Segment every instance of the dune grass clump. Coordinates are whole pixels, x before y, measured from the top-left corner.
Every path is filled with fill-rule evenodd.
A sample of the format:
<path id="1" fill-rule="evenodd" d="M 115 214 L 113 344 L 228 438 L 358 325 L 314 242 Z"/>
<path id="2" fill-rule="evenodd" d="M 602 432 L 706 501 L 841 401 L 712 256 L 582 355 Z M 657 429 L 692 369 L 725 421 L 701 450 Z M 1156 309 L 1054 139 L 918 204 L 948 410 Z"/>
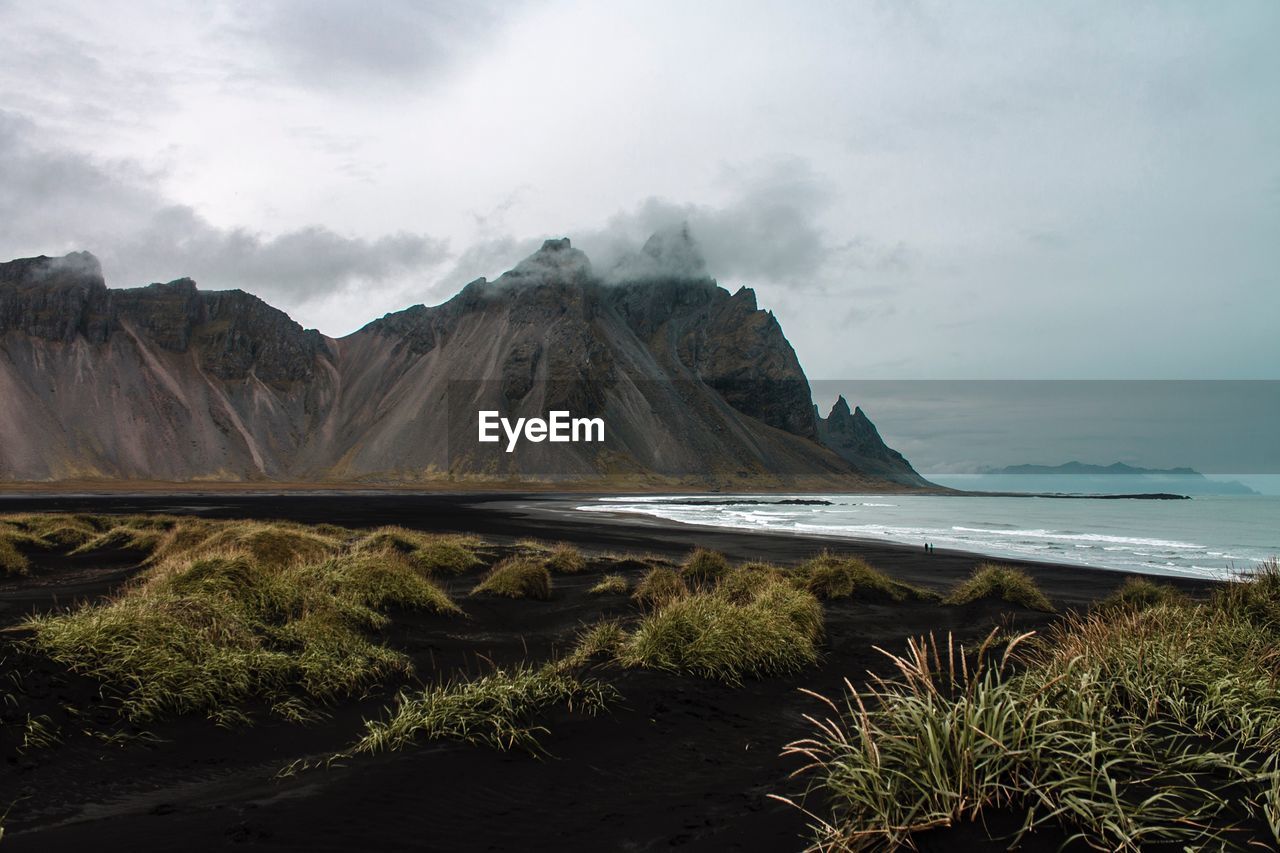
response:
<path id="1" fill-rule="evenodd" d="M 152 538 L 154 542 L 148 562 L 155 565 L 170 564 L 180 565 L 203 556 L 236 553 L 243 553 L 256 564 L 265 567 L 282 568 L 292 564 L 319 561 L 332 554 L 345 549 L 346 537 L 338 535 L 324 535 L 305 525 L 282 522 L 266 522 L 243 520 L 216 521 L 182 518 L 168 528 L 150 528 L 139 524 L 119 525 L 107 534 L 144 542 Z"/>
<path id="2" fill-rule="evenodd" d="M 1280 635 L 1280 564 L 1273 558 L 1256 566 L 1254 570 L 1242 574 L 1234 581 L 1215 593 L 1214 601 L 1217 606 L 1255 624 L 1259 629 Z"/>
<path id="3" fill-rule="evenodd" d="M 29 567 L 29 560 L 20 548 L 42 551 L 56 551 L 74 554 L 103 549 L 129 549 L 149 552 L 156 546 L 162 527 L 173 525 L 176 520 L 168 516 L 111 516 L 60 513 L 18 514 L 0 517 L 0 573 L 24 574 Z"/>
<path id="4" fill-rule="evenodd" d="M 147 552 L 150 556 L 165 538 L 167 532 L 182 524 L 192 523 L 196 520 L 164 515 L 127 515 L 123 516 L 82 516 L 97 532 L 79 542 L 73 553 L 84 553 L 100 550 L 119 549 Z"/>
<path id="5" fill-rule="evenodd" d="M 509 750 L 519 747 L 535 753 L 539 752 L 538 736 L 548 730 L 532 721 L 539 712 L 560 704 L 572 711 L 595 714 L 617 698 L 616 690 L 594 678 L 580 678 L 568 667 L 554 662 L 535 668 L 524 665 L 499 670 L 471 680 L 434 686 L 416 693 L 401 693 L 386 720 L 366 721 L 366 733 L 350 750 L 351 755 L 400 749 L 416 741 L 447 738 Z"/>
<path id="6" fill-rule="evenodd" d="M 629 583 L 624 576 L 617 574 L 604 575 L 602 579 L 590 588 L 589 593 L 593 595 L 626 595 L 630 590 Z"/>
<path id="7" fill-rule="evenodd" d="M 546 560 L 546 565 L 550 571 L 563 574 L 577 574 L 587 569 L 587 562 L 580 550 L 568 544 L 562 543 L 554 548 Z"/>
<path id="8" fill-rule="evenodd" d="M 460 537 L 436 536 L 413 551 L 410 556 L 414 563 L 431 574 L 446 575 L 459 575 L 484 564 L 476 554 L 473 547 L 466 538 Z"/>
<path id="9" fill-rule="evenodd" d="M 717 580 L 715 587 L 716 592 L 731 601 L 742 604 L 749 603 L 768 585 L 785 582 L 788 576 L 784 571 L 772 565 L 761 563 L 750 563 L 732 569 Z"/>
<path id="10" fill-rule="evenodd" d="M 951 605 L 962 605 L 981 600 L 993 598 L 1005 601 L 1031 609 L 1046 612 L 1055 612 L 1054 606 L 1025 571 L 1004 565 L 985 563 L 978 566 L 969 578 L 962 582 L 944 599 L 944 603 Z"/>
<path id="11" fill-rule="evenodd" d="M 736 684 L 746 677 L 786 674 L 816 663 L 823 630 L 823 613 L 820 603 L 810 594 L 787 583 L 773 582 L 763 584 L 744 602 L 718 590 L 694 592 L 671 600 L 641 619 L 620 647 L 617 658 L 623 666 L 645 667 L 690 674 Z"/>
<path id="12" fill-rule="evenodd" d="M 1140 609 L 1165 604 L 1183 604 L 1189 601 L 1186 595 L 1171 585 L 1154 582 L 1146 578 L 1134 576 L 1128 578 L 1122 585 L 1103 600 L 1098 606 L 1102 608 L 1125 608 Z"/>
<path id="13" fill-rule="evenodd" d="M 843 702 L 826 701 L 827 711 L 813 718 L 814 734 L 785 748 L 806 765 L 797 773 L 809 779 L 803 805 L 816 819 L 815 849 L 886 850 L 908 845 L 914 832 L 982 818 L 992 808 L 1025 816 L 1023 826 L 1007 843 L 1015 846 L 1024 833 L 1051 825 L 1097 849 L 1271 847 L 1280 842 L 1280 697 L 1275 632 L 1260 629 L 1248 609 L 1234 608 L 1235 596 L 1280 601 L 1280 590 L 1263 585 L 1230 590 L 1208 603 L 1162 601 L 1143 608 L 1114 606 L 1064 618 L 1041 639 L 1026 633 L 999 649 L 991 637 L 975 654 L 923 637 L 893 661 L 897 674 L 858 688 L 847 682 Z"/>
<path id="14" fill-rule="evenodd" d="M 484 564 L 475 551 L 482 543 L 472 537 L 449 534 L 429 534 L 394 526 L 387 526 L 376 530 L 359 541 L 357 548 L 373 551 L 391 549 L 403 554 L 424 572 L 436 576 L 450 576 L 459 575 Z"/>
<path id="15" fill-rule="evenodd" d="M 124 716 L 139 721 L 201 711 L 224 723 L 243 720 L 240 706 L 251 700 L 265 701 L 276 713 L 295 720 L 305 715 L 306 701 L 322 702 L 354 693 L 371 684 L 407 675 L 412 667 L 404 656 L 375 642 L 369 634 L 387 626 L 386 608 L 403 607 L 442 613 L 459 613 L 457 606 L 404 556 L 391 551 L 354 551 L 335 544 L 324 552 L 315 550 L 322 537 L 309 538 L 292 527 L 261 524 L 192 522 L 199 531 L 176 542 L 171 536 L 163 555 L 110 601 L 28 619 L 31 647 L 77 672 L 96 678 L 121 699 Z"/>
<path id="16" fill-rule="evenodd" d="M 551 593 L 552 582 L 550 572 L 541 561 L 525 557 L 511 557 L 495 565 L 471 591 L 472 595 L 492 595 L 517 599 L 528 598 L 539 600 L 549 600 Z"/>
<path id="17" fill-rule="evenodd" d="M 828 600 L 850 598 L 870 601 L 893 602 L 927 598 L 931 595 L 916 587 L 893 579 L 873 567 L 860 557 L 840 556 L 825 552 L 801 565 L 796 571 L 796 577 L 803 587 L 820 599 Z"/>
<path id="18" fill-rule="evenodd" d="M 637 602 L 651 606 L 660 606 L 687 595 L 689 590 L 680 574 L 670 568 L 656 567 L 647 572 L 638 583 L 632 595 Z"/>
<path id="19" fill-rule="evenodd" d="M 680 576 L 688 585 L 697 587 L 708 586 L 715 583 L 718 579 L 730 571 L 730 564 L 723 554 L 703 548 L 696 548 L 680 567 Z"/>
<path id="20" fill-rule="evenodd" d="M 0 575 L 25 575 L 28 571 L 30 564 L 28 558 L 17 548 L 17 543 L 23 540 L 21 534 L 12 533 L 0 526 Z"/>

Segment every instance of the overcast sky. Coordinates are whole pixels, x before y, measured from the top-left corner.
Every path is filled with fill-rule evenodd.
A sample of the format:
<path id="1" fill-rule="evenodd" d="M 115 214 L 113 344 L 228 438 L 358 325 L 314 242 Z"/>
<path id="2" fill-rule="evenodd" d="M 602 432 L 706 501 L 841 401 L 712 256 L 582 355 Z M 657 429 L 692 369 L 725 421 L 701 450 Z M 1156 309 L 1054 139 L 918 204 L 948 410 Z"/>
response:
<path id="1" fill-rule="evenodd" d="M 596 256 L 655 229 L 687 220 L 723 286 L 749 285 L 775 310 L 811 378 L 1276 378 L 1280 357 L 1280 2 L 845 3 L 665 2 L 336 2 L 332 0 L 130 3 L 0 0 L 0 257 L 90 249 L 103 260 L 109 285 L 127 286 L 190 275 L 206 288 L 244 287 L 331 336 L 346 334 L 386 311 L 444 300 L 471 277 L 497 275 L 549 236 L 565 235 Z"/>

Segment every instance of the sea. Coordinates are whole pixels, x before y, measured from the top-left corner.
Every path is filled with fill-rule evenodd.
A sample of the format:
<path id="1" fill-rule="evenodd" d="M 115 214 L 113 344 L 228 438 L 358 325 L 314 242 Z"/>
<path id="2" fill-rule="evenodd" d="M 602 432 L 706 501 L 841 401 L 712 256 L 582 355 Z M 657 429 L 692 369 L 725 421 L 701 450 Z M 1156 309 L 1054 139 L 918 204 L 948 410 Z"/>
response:
<path id="1" fill-rule="evenodd" d="M 1280 495 L 1205 496 L 1184 500 L 1162 500 L 950 495 L 728 495 L 603 497 L 578 508 L 584 511 L 638 514 L 677 522 L 725 528 L 817 535 L 850 540 L 872 539 L 922 547 L 927 542 L 938 548 L 964 550 L 994 557 L 1073 564 L 1156 575 L 1220 579 L 1253 571 L 1259 563 L 1280 556 Z"/>

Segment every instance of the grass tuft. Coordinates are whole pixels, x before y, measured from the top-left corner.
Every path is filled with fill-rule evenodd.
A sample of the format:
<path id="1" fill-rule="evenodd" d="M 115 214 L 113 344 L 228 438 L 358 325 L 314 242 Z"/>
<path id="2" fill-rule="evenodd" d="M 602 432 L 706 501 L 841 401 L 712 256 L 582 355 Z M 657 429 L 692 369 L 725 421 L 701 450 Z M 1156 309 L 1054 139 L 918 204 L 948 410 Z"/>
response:
<path id="1" fill-rule="evenodd" d="M 720 591 L 696 592 L 671 600 L 643 618 L 622 645 L 617 658 L 624 666 L 646 667 L 691 674 L 737 684 L 745 677 L 786 674 L 816 663 L 823 630 L 823 615 L 820 603 L 810 594 L 785 582 L 764 582 L 745 601 Z"/>
<path id="2" fill-rule="evenodd" d="M 1003 842 L 1016 847 L 1023 833 L 1051 824 L 1095 849 L 1274 847 L 1280 840 L 1280 759 L 1280 696 L 1276 689 L 1280 635 L 1264 614 L 1280 603 L 1280 573 L 1264 567 L 1261 576 L 1233 584 L 1208 603 L 1159 600 L 1142 607 L 1106 607 L 1062 619 L 1041 639 L 1026 634 L 997 649 L 992 637 L 976 652 L 921 637 L 901 656 L 891 656 L 897 675 L 857 688 L 847 681 L 843 702 L 824 699 L 824 712 L 811 718 L 812 736 L 789 744 L 785 752 L 802 760 L 809 787 L 799 795 L 814 822 L 816 849 L 887 850 L 911 845 L 912 833 L 965 821 L 981 822 L 991 808 L 1026 815 L 1019 834 Z"/>
<path id="3" fill-rule="evenodd" d="M 771 565 L 760 563 L 750 563 L 731 570 L 719 578 L 715 587 L 717 594 L 735 603 L 744 604 L 751 602 L 769 585 L 786 582 L 788 575 L 778 568 Z"/>
<path id="4" fill-rule="evenodd" d="M 1134 576 L 1128 578 L 1122 585 L 1099 604 L 1099 608 L 1122 608 L 1141 609 L 1166 604 L 1174 605 L 1189 603 L 1188 597 L 1173 586 L 1154 582 L 1146 578 Z"/>
<path id="5" fill-rule="evenodd" d="M 551 592 L 551 576 L 547 568 L 540 561 L 526 557 L 513 557 L 496 564 L 473 589 L 471 595 L 487 594 L 512 598 L 530 598 L 540 600 L 549 600 Z"/>
<path id="6" fill-rule="evenodd" d="M 1024 570 L 997 564 L 985 563 L 978 566 L 969 578 L 962 582 L 944 599 L 944 603 L 951 605 L 962 605 L 989 598 L 999 599 L 1031 609 L 1046 612 L 1055 612 L 1055 608 Z"/>
<path id="7" fill-rule="evenodd" d="M 633 593 L 633 598 L 642 604 L 653 606 L 660 606 L 687 595 L 690 591 L 679 573 L 672 569 L 664 567 L 658 567 L 652 569 L 642 577 Z"/>
<path id="8" fill-rule="evenodd" d="M 370 753 L 400 749 L 416 741 L 446 738 L 508 750 L 518 747 L 539 753 L 538 735 L 547 729 L 532 722 L 532 717 L 551 706 L 566 705 L 569 710 L 595 714 L 617 697 L 613 688 L 597 680 L 579 678 L 565 666 L 553 662 L 537 668 L 522 665 L 511 669 L 499 669 L 476 679 L 430 687 L 418 693 L 401 693 L 386 720 L 366 721 L 366 735 L 351 748 L 351 754 Z"/>
<path id="9" fill-rule="evenodd" d="M 563 543 L 556 546 L 546 560 L 546 565 L 550 571 L 563 574 L 576 574 L 585 570 L 587 566 L 587 561 L 581 552 L 577 548 Z"/>
<path id="10" fill-rule="evenodd" d="M 859 557 L 839 556 L 826 552 L 802 564 L 795 572 L 803 587 L 820 599 L 826 600 L 852 598 L 869 601 L 900 602 L 910 599 L 924 599 L 932 597 L 929 593 L 911 585 L 894 580 Z"/>
<path id="11" fill-rule="evenodd" d="M 388 526 L 377 529 L 360 540 L 357 545 L 359 549 L 375 551 L 391 549 L 406 556 L 422 571 L 432 576 L 450 576 L 462 574 L 484 564 L 474 551 L 483 543 L 469 536 L 429 534 L 394 526 Z"/>
<path id="12" fill-rule="evenodd" d="M 17 548 L 17 542 L 21 541 L 21 534 L 15 534 L 0 527 L 0 575 L 26 575 L 30 565 L 28 558 Z"/>
<path id="13" fill-rule="evenodd" d="M 729 572 L 730 566 L 727 559 L 721 553 L 697 547 L 689 556 L 680 568 L 680 576 L 687 583 L 692 586 L 700 587 L 712 585 L 721 577 Z"/>
<path id="14" fill-rule="evenodd" d="M 1252 623 L 1261 630 L 1280 636 L 1280 564 L 1273 558 L 1258 565 L 1253 571 L 1246 573 L 1216 593 L 1214 601 L 1217 606 Z"/>
<path id="15" fill-rule="evenodd" d="M 626 595 L 630 590 L 629 583 L 624 576 L 617 574 L 611 574 L 603 576 L 600 581 L 590 588 L 589 593 L 593 595 Z"/>
<path id="16" fill-rule="evenodd" d="M 302 717 L 300 700 L 325 701 L 352 694 L 373 683 L 407 675 L 411 668 L 404 656 L 371 640 L 368 633 L 386 626 L 385 608 L 406 607 L 451 615 L 461 611 L 402 554 L 349 549 L 350 537 L 311 536 L 291 525 L 185 520 L 165 534 L 143 573 L 110 601 L 28 619 L 32 647 L 75 671 L 95 677 L 122 699 L 124 715 L 136 721 L 195 711 L 204 712 L 222 723 L 246 720 L 239 706 L 258 699 L 292 719 Z"/>

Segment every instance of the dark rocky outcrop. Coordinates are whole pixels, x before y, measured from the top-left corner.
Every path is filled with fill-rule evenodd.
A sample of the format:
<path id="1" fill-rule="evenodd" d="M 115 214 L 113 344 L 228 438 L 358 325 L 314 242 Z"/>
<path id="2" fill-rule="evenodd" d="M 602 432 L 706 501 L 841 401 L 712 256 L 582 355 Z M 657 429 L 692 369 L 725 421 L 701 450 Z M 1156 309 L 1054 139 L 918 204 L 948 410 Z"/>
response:
<path id="1" fill-rule="evenodd" d="M 930 485 L 912 467 L 902 454 L 886 445 L 875 426 L 859 407 L 851 412 L 845 398 L 840 395 L 827 418 L 816 421 L 821 442 L 866 474 L 904 485 L 921 486 Z"/>
<path id="2" fill-rule="evenodd" d="M 0 264 L 0 335 L 17 331 L 52 342 L 70 343 L 78 336 L 93 344 L 106 343 L 115 332 L 132 331 L 170 352 L 197 351 L 201 367 L 221 379 L 243 379 L 252 372 L 261 380 L 272 383 L 306 381 L 313 376 L 315 358 L 328 353 L 317 330 L 305 330 L 285 314 L 244 291 L 201 292 L 190 278 L 117 291 L 106 287 L 98 260 L 85 251 L 58 258 L 39 257 Z"/>

